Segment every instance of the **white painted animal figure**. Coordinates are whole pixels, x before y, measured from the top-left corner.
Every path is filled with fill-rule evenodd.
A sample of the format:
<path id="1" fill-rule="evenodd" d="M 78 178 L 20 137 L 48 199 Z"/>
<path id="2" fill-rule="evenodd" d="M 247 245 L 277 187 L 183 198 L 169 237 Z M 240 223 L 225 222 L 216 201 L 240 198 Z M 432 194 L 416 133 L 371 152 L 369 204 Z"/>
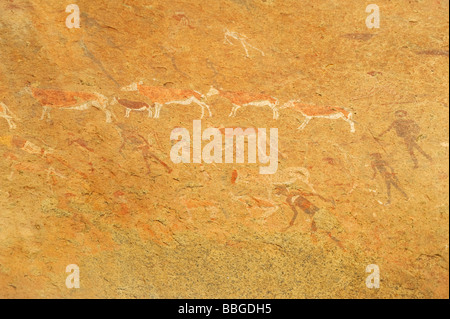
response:
<path id="1" fill-rule="evenodd" d="M 161 87 L 149 86 L 144 86 L 142 81 L 138 83 L 134 83 L 121 89 L 123 91 L 137 91 L 144 96 L 150 99 L 155 105 L 155 114 L 154 118 L 160 118 L 160 112 L 163 106 L 173 104 L 186 105 L 190 105 L 194 103 L 198 105 L 202 108 L 202 113 L 201 118 L 203 118 L 205 114 L 205 108 L 209 113 L 210 118 L 212 115 L 210 108 L 207 104 L 201 101 L 205 97 L 200 93 L 193 90 L 178 89 Z"/>
<path id="2" fill-rule="evenodd" d="M 279 119 L 278 99 L 266 94 L 243 92 L 236 92 L 226 91 L 212 87 L 206 95 L 208 98 L 215 95 L 218 95 L 229 100 L 233 105 L 232 111 L 229 116 L 232 117 L 236 117 L 237 113 L 237 110 L 243 107 L 269 107 L 273 112 L 273 119 Z"/>
<path id="3" fill-rule="evenodd" d="M 353 113 L 346 109 L 341 107 L 323 106 L 319 106 L 304 104 L 298 100 L 294 100 L 286 103 L 282 108 L 290 108 L 300 113 L 305 117 L 305 121 L 303 123 L 299 128 L 301 130 L 305 129 L 305 128 L 312 119 L 317 118 L 322 118 L 334 120 L 338 119 L 342 119 L 350 124 L 350 129 L 352 133 L 356 132 L 355 126 L 355 122 L 353 120 Z"/>

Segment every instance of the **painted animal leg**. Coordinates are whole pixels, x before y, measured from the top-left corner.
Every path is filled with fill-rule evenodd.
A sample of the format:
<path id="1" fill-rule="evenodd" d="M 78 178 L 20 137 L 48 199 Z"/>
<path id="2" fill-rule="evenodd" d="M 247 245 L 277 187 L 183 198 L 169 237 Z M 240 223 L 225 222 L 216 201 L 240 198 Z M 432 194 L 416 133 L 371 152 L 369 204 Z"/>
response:
<path id="1" fill-rule="evenodd" d="M 193 102 L 201 106 L 202 108 L 202 119 L 204 116 L 204 112 L 205 108 L 207 109 L 209 113 L 209 117 L 212 117 L 212 113 L 210 109 L 209 105 L 208 105 L 205 103 L 200 101 L 196 98 L 194 98 L 196 97 L 192 98 L 192 102 Z"/>
<path id="2" fill-rule="evenodd" d="M 112 117 L 114 116 L 116 118 L 114 114 L 114 112 L 113 114 L 110 110 L 109 111 L 105 105 L 101 105 L 101 110 L 105 113 L 106 119 L 106 123 L 112 123 Z"/>
<path id="3" fill-rule="evenodd" d="M 233 104 L 234 106 L 232 112 L 232 117 L 236 117 L 237 115 L 237 110 L 241 108 L 242 106 L 234 104 Z"/>
<path id="4" fill-rule="evenodd" d="M 237 107 L 234 105 L 233 106 L 231 112 L 229 115 L 229 117 L 233 117 L 234 113 L 234 109 Z"/>
<path id="5" fill-rule="evenodd" d="M 212 117 L 212 113 L 210 109 L 209 105 L 205 104 L 207 103 L 199 102 L 201 103 L 205 106 L 203 107 L 207 107 L 205 108 L 207 109 L 209 113 L 209 117 Z"/>
<path id="6" fill-rule="evenodd" d="M 5 118 L 8 123 L 8 124 L 11 130 L 12 129 L 16 129 L 17 127 L 16 125 L 11 118 Z"/>
<path id="7" fill-rule="evenodd" d="M 153 117 L 153 113 L 151 109 L 152 108 L 148 108 L 148 117 L 151 118 Z"/>
<path id="8" fill-rule="evenodd" d="M 263 102 L 262 106 L 268 105 L 267 106 L 273 111 L 273 119 L 276 120 L 278 119 L 279 115 L 278 110 L 279 112 L 277 105 L 277 103 L 274 104 L 269 102 L 268 100 L 265 105 L 264 104 Z"/>
<path id="9" fill-rule="evenodd" d="M 155 114 L 154 118 L 158 118 L 160 117 L 160 113 L 162 106 L 163 105 L 159 103 L 155 103 Z"/>
<path id="10" fill-rule="evenodd" d="M 125 117 L 128 118 L 129 118 L 131 110 L 132 109 L 128 109 L 127 107 Z"/>
<path id="11" fill-rule="evenodd" d="M 201 118 L 202 120 L 204 118 L 205 108 L 203 105 L 200 105 L 202 109 Z"/>
<path id="12" fill-rule="evenodd" d="M 3 113 L 5 114 L 3 115 L 10 116 L 10 118 L 17 118 L 16 114 L 13 113 L 8 107 L 8 106 L 1 102 L 0 101 L 0 106 L 7 111 Z"/>
<path id="13" fill-rule="evenodd" d="M 308 124 L 311 120 L 313 118 L 309 117 L 306 117 L 305 120 L 302 125 L 297 129 L 302 130 L 308 125 Z"/>
<path id="14" fill-rule="evenodd" d="M 91 106 L 95 107 L 101 110 L 105 113 L 107 123 L 111 123 L 112 121 L 112 117 L 113 113 L 107 109 L 107 107 L 103 104 L 97 101 L 92 101 L 83 105 L 79 108 L 77 109 L 85 110 L 89 108 Z"/>
<path id="15" fill-rule="evenodd" d="M 12 121 L 12 117 L 8 115 L 0 115 L 0 117 L 5 119 L 6 120 L 8 124 L 10 129 L 15 129 L 16 127 L 15 123 Z"/>
<path id="16" fill-rule="evenodd" d="M 351 129 L 351 133 L 355 133 L 356 132 L 355 125 L 354 121 L 349 118 L 344 117 L 344 119 L 346 122 L 350 124 Z"/>
<path id="17" fill-rule="evenodd" d="M 49 108 L 47 106 L 43 106 L 43 110 L 40 120 L 44 120 L 45 117 L 48 113 L 48 117 L 50 120 Z"/>
<path id="18" fill-rule="evenodd" d="M 277 107 L 275 106 L 271 106 L 271 107 L 273 111 L 273 119 L 278 120 L 279 116 L 279 112 Z"/>
<path id="19" fill-rule="evenodd" d="M 197 98 L 193 97 L 192 97 L 188 99 L 183 101 L 177 101 L 168 103 L 168 104 L 172 104 L 189 105 L 195 103 L 199 105 L 202 109 L 202 112 L 201 119 L 203 119 L 205 111 L 205 108 L 208 108 L 209 111 L 209 106 L 208 106 L 204 103 L 200 101 Z"/>

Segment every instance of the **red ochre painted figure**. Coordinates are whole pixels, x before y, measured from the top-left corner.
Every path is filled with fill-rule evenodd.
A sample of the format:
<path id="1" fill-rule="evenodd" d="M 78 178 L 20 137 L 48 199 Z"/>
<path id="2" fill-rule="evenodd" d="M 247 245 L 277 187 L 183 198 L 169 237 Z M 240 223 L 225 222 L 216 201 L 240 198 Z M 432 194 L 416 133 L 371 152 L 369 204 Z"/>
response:
<path id="1" fill-rule="evenodd" d="M 310 216 L 312 220 L 311 225 L 311 232 L 314 239 L 314 235 L 320 232 L 323 232 L 341 248 L 345 250 L 345 249 L 341 241 L 332 235 L 332 230 L 339 229 L 337 220 L 330 214 L 325 214 L 325 210 L 318 207 L 306 198 L 310 196 L 317 196 L 323 200 L 329 201 L 317 194 L 309 193 L 299 190 L 291 191 L 285 185 L 280 185 L 275 187 L 275 194 L 281 196 L 286 196 L 286 202 L 294 213 L 294 215 L 289 225 L 285 230 L 285 231 L 294 225 L 299 213 L 298 209 L 302 210 L 306 214 Z M 318 216 L 319 212 L 321 216 Z"/>
<path id="2" fill-rule="evenodd" d="M 371 154 L 372 159 L 371 166 L 374 172 L 373 178 L 374 180 L 378 173 L 382 176 L 385 181 L 387 189 L 388 200 L 386 204 L 390 205 L 391 201 L 391 187 L 394 186 L 407 200 L 409 196 L 400 188 L 398 179 L 393 169 L 382 157 L 380 153 Z"/>
<path id="3" fill-rule="evenodd" d="M 418 161 L 414 152 L 414 148 L 415 149 L 431 162 L 432 160 L 431 156 L 424 152 L 423 150 L 417 143 L 418 136 L 420 132 L 420 128 L 418 124 L 414 121 L 407 118 L 408 114 L 405 110 L 399 110 L 395 112 L 395 114 L 397 119 L 391 124 L 389 128 L 379 135 L 380 137 L 384 135 L 393 129 L 395 129 L 397 136 L 403 139 L 405 143 L 410 154 L 412 160 L 414 164 L 414 168 L 419 168 Z"/>

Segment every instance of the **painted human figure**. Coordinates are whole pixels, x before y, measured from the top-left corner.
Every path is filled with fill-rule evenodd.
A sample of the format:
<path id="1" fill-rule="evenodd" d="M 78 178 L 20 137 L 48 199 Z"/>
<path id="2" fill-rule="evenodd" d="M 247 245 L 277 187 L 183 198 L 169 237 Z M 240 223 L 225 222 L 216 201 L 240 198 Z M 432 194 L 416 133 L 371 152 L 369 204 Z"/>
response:
<path id="1" fill-rule="evenodd" d="M 384 135 L 393 129 L 397 132 L 398 137 L 403 138 L 412 159 L 415 168 L 419 167 L 417 158 L 414 152 L 414 148 L 431 162 L 432 160 L 431 156 L 424 152 L 422 148 L 417 144 L 417 137 L 420 131 L 420 128 L 416 122 L 412 120 L 407 118 L 408 115 L 406 111 L 402 110 L 395 111 L 396 119 L 389 128 L 379 135 L 380 137 Z"/>
<path id="2" fill-rule="evenodd" d="M 299 213 L 297 209 L 298 208 L 308 215 L 313 216 L 320 209 L 304 197 L 306 196 L 310 196 L 314 194 L 309 194 L 299 191 L 291 191 L 285 186 L 276 186 L 275 195 L 281 195 L 286 196 L 286 202 L 290 207 L 294 213 L 294 215 L 289 225 L 289 228 L 293 226 L 297 217 Z M 314 220 L 311 227 L 315 232 Z"/>
<path id="3" fill-rule="evenodd" d="M 299 190 L 291 191 L 284 185 L 280 185 L 275 188 L 274 193 L 279 196 L 286 196 L 286 202 L 294 213 L 294 215 L 289 225 L 285 230 L 286 230 L 293 226 L 299 214 L 298 208 L 306 214 L 310 216 L 312 220 L 311 225 L 311 234 L 314 238 L 314 235 L 320 232 L 324 233 L 340 247 L 345 249 L 339 239 L 332 235 L 333 231 L 340 230 L 339 222 L 330 214 L 325 210 L 318 207 L 305 197 L 316 196 L 325 201 L 334 203 L 334 200 L 328 200 L 321 196 L 315 193 L 310 193 Z"/>
<path id="4" fill-rule="evenodd" d="M 128 143 L 134 145 L 134 150 L 139 150 L 141 153 L 146 165 L 149 174 L 151 172 L 150 167 L 148 160 L 149 158 L 153 158 L 155 160 L 160 164 L 166 169 L 169 174 L 172 170 L 166 163 L 161 160 L 152 152 L 152 148 L 148 140 L 137 132 L 134 132 L 128 129 L 124 125 L 121 124 L 117 125 L 120 129 L 119 132 L 122 138 L 122 143 L 119 149 L 120 154 L 124 148 Z"/>
<path id="5" fill-rule="evenodd" d="M 387 190 L 388 200 L 386 204 L 391 204 L 391 189 L 393 185 L 407 200 L 408 196 L 399 185 L 398 179 L 393 169 L 382 157 L 380 153 L 371 154 L 372 159 L 371 166 L 374 172 L 373 179 L 379 174 L 382 176 L 385 181 Z"/>

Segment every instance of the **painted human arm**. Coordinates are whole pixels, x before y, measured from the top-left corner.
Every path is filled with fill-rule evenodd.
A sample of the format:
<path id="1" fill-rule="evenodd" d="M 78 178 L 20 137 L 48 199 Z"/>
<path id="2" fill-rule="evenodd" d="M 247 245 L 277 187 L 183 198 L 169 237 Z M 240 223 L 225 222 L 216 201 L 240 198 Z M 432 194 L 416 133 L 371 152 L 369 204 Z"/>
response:
<path id="1" fill-rule="evenodd" d="M 393 123 L 384 131 L 380 134 L 379 133 L 379 137 L 381 137 L 393 129 L 395 125 L 395 122 Z"/>
<path id="2" fill-rule="evenodd" d="M 372 177 L 372 179 L 375 179 L 377 175 L 378 171 L 376 165 L 377 164 L 372 163 L 371 167 L 372 167 L 374 173 Z"/>

